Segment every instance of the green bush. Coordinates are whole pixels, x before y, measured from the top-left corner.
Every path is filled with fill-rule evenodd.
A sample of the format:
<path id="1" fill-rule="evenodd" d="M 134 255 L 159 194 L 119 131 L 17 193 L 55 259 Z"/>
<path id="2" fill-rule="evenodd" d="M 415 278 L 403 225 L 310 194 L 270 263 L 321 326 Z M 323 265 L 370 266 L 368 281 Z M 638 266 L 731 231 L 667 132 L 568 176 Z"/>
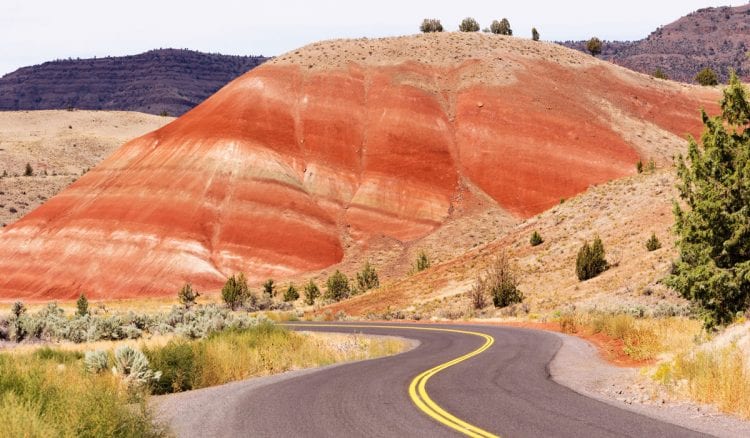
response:
<path id="1" fill-rule="evenodd" d="M 439 19 L 429 19 L 425 18 L 420 26 L 420 31 L 424 33 L 443 32 L 443 27 Z"/>
<path id="2" fill-rule="evenodd" d="M 330 300 L 339 301 L 348 298 L 351 292 L 348 278 L 337 269 L 336 272 L 328 278 L 326 283 L 327 289 L 325 298 Z"/>
<path id="3" fill-rule="evenodd" d="M 227 281 L 223 287 L 221 292 L 223 301 L 230 309 L 235 310 L 242 305 L 249 295 L 249 290 L 246 279 L 243 273 L 239 273 L 237 276 L 233 275 L 227 279 Z"/>
<path id="4" fill-rule="evenodd" d="M 289 286 L 285 292 L 283 297 L 285 302 L 291 302 L 295 301 L 300 298 L 299 297 L 299 293 L 293 283 L 290 283 Z"/>
<path id="5" fill-rule="evenodd" d="M 199 373 L 195 350 L 200 344 L 181 340 L 172 340 L 164 346 L 151 349 L 145 349 L 144 352 L 153 368 L 162 372 L 160 379 L 152 382 L 151 389 L 154 394 L 165 394 L 186 391 L 193 389 Z"/>
<path id="6" fill-rule="evenodd" d="M 305 300 L 305 304 L 310 305 L 314 305 L 316 299 L 320 296 L 320 292 L 318 287 L 312 279 L 305 285 L 304 290 Z"/>
<path id="7" fill-rule="evenodd" d="M 715 71 L 708 66 L 695 75 L 695 81 L 699 84 L 703 86 L 713 86 L 718 85 L 718 77 Z"/>
<path id="8" fill-rule="evenodd" d="M 667 280 L 667 284 L 704 309 L 706 326 L 729 324 L 738 313 L 746 311 L 750 302 L 750 155 L 750 129 L 746 126 L 750 120 L 750 106 L 745 89 L 733 71 L 729 86 L 725 89 L 721 103 L 722 115 L 711 119 L 706 113 L 702 114 L 704 129 L 700 144 L 690 138 L 687 160 L 680 155 L 678 159 L 678 190 L 684 204 L 674 203 L 675 231 L 678 237 L 679 259 L 675 262 L 672 274 Z"/>
<path id="9" fill-rule="evenodd" d="M 467 17 L 460 22 L 459 29 L 462 32 L 476 32 L 480 30 L 480 26 L 475 19 L 471 17 Z"/>
<path id="10" fill-rule="evenodd" d="M 650 252 L 660 249 L 662 246 L 661 242 L 659 240 L 655 234 L 656 233 L 652 233 L 652 236 L 647 240 L 646 245 L 647 250 Z"/>
<path id="11" fill-rule="evenodd" d="M 491 23 L 490 28 L 490 32 L 494 34 L 512 36 L 513 34 L 510 24 L 507 18 L 503 18 L 501 21 L 495 20 Z"/>
<path id="12" fill-rule="evenodd" d="M 365 292 L 371 289 L 379 287 L 379 281 L 377 273 L 368 260 L 360 273 L 359 271 L 356 275 L 358 290 L 360 292 Z"/>
<path id="13" fill-rule="evenodd" d="M 596 37 L 592 37 L 587 43 L 586 47 L 589 52 L 590 52 L 592 56 L 596 56 L 600 54 L 601 54 L 603 45 L 602 41 L 598 38 Z"/>
<path id="14" fill-rule="evenodd" d="M 584 281 L 593 278 L 597 276 L 608 268 L 608 264 L 605 258 L 605 251 L 601 239 L 597 236 L 591 245 L 586 241 L 577 254 L 576 269 L 577 276 L 580 281 Z"/>
<path id="15" fill-rule="evenodd" d="M 186 283 L 180 290 L 178 293 L 178 297 L 179 301 L 184 307 L 188 309 L 195 305 L 197 298 L 201 295 L 194 289 L 190 283 Z"/>
<path id="16" fill-rule="evenodd" d="M 543 243 L 544 241 L 542 237 L 539 233 L 539 232 L 535 230 L 532 234 L 530 238 L 530 245 L 534 247 L 539 245 Z"/>

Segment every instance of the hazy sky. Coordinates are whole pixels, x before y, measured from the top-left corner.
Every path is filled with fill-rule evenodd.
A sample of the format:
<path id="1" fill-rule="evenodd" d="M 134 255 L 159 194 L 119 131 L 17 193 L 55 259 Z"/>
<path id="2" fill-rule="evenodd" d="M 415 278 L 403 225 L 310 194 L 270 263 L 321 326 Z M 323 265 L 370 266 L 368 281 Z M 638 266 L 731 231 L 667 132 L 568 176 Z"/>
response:
<path id="1" fill-rule="evenodd" d="M 134 54 L 158 47 L 184 48 L 229 54 L 252 54 L 275 55 L 320 39 L 348 37 L 375 37 L 415 33 L 421 20 L 426 17 L 440 18 L 446 30 L 455 30 L 462 17 L 473 16 L 484 27 L 494 19 L 509 18 L 515 35 L 528 37 L 532 26 L 537 26 L 543 39 L 554 40 L 583 39 L 595 35 L 605 39 L 641 39 L 660 25 L 669 23 L 691 11 L 707 6 L 740 5 L 747 1 L 681 0 L 677 1 L 633 0 L 612 2 L 597 0 L 538 1 L 404 0 L 335 1 L 331 0 L 272 0 L 260 1 L 236 0 L 0 0 L 0 76 L 20 67 L 59 58 Z"/>

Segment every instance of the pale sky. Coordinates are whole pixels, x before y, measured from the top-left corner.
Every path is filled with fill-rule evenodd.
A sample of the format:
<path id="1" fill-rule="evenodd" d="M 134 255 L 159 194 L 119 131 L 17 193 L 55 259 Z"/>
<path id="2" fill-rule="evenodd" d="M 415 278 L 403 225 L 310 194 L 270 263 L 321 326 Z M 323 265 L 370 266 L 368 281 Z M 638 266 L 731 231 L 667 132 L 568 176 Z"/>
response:
<path id="1" fill-rule="evenodd" d="M 660 25 L 667 24 L 692 11 L 708 6 L 741 5 L 747 1 L 681 0 L 677 1 L 633 0 L 610 2 L 598 0 L 537 1 L 465 0 L 370 0 L 366 2 L 323 0 L 270 0 L 264 1 L 230 0 L 0 0 L 0 76 L 21 67 L 60 58 L 84 58 L 135 54 L 156 48 L 180 48 L 240 55 L 277 55 L 320 39 L 355 37 L 378 37 L 417 33 L 422 18 L 440 18 L 446 30 L 455 30 L 463 17 L 472 16 L 485 28 L 494 19 L 509 18 L 515 36 L 529 37 L 531 26 L 536 26 L 544 40 L 578 40 L 596 36 L 608 40 L 630 40 L 643 38 Z"/>

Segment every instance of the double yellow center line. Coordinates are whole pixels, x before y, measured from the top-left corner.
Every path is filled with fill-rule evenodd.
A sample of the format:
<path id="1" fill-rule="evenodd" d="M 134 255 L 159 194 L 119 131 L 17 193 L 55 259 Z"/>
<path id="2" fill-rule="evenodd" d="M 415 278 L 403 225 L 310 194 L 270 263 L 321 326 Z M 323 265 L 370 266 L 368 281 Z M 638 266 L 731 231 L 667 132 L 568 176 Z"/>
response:
<path id="1" fill-rule="evenodd" d="M 498 436 L 466 422 L 446 411 L 430 398 L 426 390 L 427 381 L 436 374 L 450 367 L 480 354 L 491 347 L 494 342 L 494 337 L 483 333 L 461 330 L 426 327 L 375 325 L 293 324 L 293 326 L 312 327 L 333 327 L 399 329 L 446 332 L 477 336 L 484 339 L 484 344 L 477 349 L 450 361 L 443 363 L 421 373 L 412 380 L 409 386 L 409 395 L 413 403 L 422 411 L 434 420 L 467 436 L 478 438 L 499 438 Z"/>

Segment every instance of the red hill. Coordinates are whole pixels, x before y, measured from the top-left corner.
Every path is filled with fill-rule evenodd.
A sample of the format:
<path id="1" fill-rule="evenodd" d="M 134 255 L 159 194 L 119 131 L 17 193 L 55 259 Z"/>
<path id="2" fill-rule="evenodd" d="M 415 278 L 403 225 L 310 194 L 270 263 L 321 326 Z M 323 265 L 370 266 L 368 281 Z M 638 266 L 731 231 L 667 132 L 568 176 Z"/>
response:
<path id="1" fill-rule="evenodd" d="M 321 269 L 340 262 L 348 247 L 383 234 L 406 242 L 428 235 L 445 223 L 465 185 L 485 193 L 516 218 L 534 215 L 594 184 L 634 173 L 637 159 L 667 159 L 651 141 L 628 133 L 631 121 L 679 135 L 700 130 L 698 108 L 715 105 L 717 93 L 648 78 L 556 45 L 490 35 L 448 33 L 378 40 L 329 41 L 312 45 L 264 64 L 234 81 L 192 111 L 163 128 L 128 143 L 69 188 L 0 234 L 0 299 L 66 299 L 85 292 L 90 299 L 172 295 L 183 282 L 191 281 L 201 290 L 219 288 L 226 276 L 242 270 L 255 280 Z"/>

